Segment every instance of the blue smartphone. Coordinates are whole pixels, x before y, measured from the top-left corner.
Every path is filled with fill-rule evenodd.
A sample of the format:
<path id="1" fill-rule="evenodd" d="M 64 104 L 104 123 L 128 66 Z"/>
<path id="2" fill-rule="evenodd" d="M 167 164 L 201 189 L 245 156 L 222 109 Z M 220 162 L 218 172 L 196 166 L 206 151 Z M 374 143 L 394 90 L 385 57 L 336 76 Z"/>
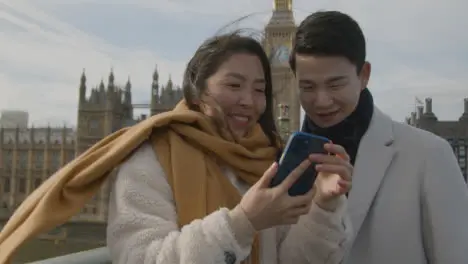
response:
<path id="1" fill-rule="evenodd" d="M 277 173 L 270 183 L 270 187 L 274 187 L 282 183 L 287 176 L 307 158 L 310 154 L 319 153 L 327 154 L 327 152 L 324 148 L 324 144 L 331 142 L 329 139 L 311 134 L 302 132 L 295 132 L 290 137 L 278 163 L 278 169 Z M 304 195 L 313 187 L 317 174 L 314 162 L 293 185 L 288 191 L 289 195 L 292 196 Z"/>

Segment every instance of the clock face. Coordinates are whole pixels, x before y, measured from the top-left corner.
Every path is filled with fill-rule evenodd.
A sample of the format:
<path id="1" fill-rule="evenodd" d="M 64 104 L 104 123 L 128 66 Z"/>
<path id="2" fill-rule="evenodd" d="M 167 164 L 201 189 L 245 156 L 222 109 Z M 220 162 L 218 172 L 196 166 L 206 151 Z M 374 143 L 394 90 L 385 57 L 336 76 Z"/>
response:
<path id="1" fill-rule="evenodd" d="M 273 62 L 280 63 L 287 63 L 289 59 L 290 51 L 289 47 L 288 47 L 285 45 L 280 45 L 274 49 Z"/>

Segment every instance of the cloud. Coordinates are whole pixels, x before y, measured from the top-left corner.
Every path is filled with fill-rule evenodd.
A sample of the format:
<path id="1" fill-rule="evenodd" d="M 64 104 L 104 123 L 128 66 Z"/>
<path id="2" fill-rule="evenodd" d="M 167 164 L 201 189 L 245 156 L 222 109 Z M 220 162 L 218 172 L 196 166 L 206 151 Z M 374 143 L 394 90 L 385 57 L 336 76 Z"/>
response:
<path id="1" fill-rule="evenodd" d="M 365 33 L 368 43 L 368 54 L 374 70 L 370 85 L 379 106 L 397 120 L 401 120 L 413 110 L 415 97 L 433 97 L 435 110 L 441 118 L 457 119 L 463 108 L 463 97 L 467 97 L 468 76 L 465 74 L 468 70 L 468 35 L 463 33 L 468 24 L 465 11 L 468 7 L 468 2 L 460 0 L 437 1 L 433 0 L 415 0 L 410 2 L 401 0 L 387 1 L 359 0 L 352 1 L 344 0 L 321 0 L 315 1 L 293 0 L 296 21 L 300 21 L 310 13 L 319 10 L 338 10 L 348 13 L 359 22 Z M 270 16 L 269 12 L 272 8 L 271 1 L 260 1 L 244 0 L 230 1 L 208 0 L 181 0 L 177 1 L 140 1 L 140 3 L 150 3 L 160 15 L 168 14 L 173 15 L 179 12 L 183 13 L 184 20 L 195 20 L 201 16 L 209 16 L 211 24 L 226 25 L 243 15 L 254 14 L 247 19 L 229 27 L 229 29 L 251 27 L 261 30 Z"/>
<path id="2" fill-rule="evenodd" d="M 2 44 L 0 51 L 0 105 L 4 108 L 24 109 L 30 111 L 32 120 L 39 123 L 68 121 L 75 124 L 78 86 L 82 68 L 86 68 L 89 86 L 98 84 L 101 78 L 107 79 L 110 68 L 114 68 L 117 82 L 123 84 L 130 74 L 135 93 L 134 100 L 138 102 L 148 102 L 152 72 L 157 63 L 163 83 L 171 73 L 175 83 L 180 83 L 185 63 L 202 41 L 241 16 L 255 13 L 246 19 L 227 28 L 253 28 L 262 30 L 271 15 L 272 0 L 259 1 L 255 0 L 111 0 L 38 0 L 18 1 L 0 0 L 0 40 Z M 468 35 L 461 33 L 468 25 L 468 18 L 464 15 L 468 2 L 457 0 L 438 1 L 434 0 L 395 1 L 349 0 L 294 0 L 296 22 L 312 12 L 321 9 L 335 9 L 350 13 L 361 25 L 368 41 L 368 59 L 372 62 L 373 70 L 370 86 L 378 106 L 400 121 L 414 108 L 414 98 L 432 96 L 435 110 L 440 118 L 458 119 L 463 107 L 462 97 L 467 97 L 468 45 Z"/>
<path id="3" fill-rule="evenodd" d="M 1 31 L 0 36 L 2 47 L 0 51 L 0 68 L 2 75 L 0 75 L 0 104 L 3 109 L 24 109 L 29 111 L 33 121 L 42 125 L 46 123 L 61 124 L 65 121 L 70 124 L 75 123 L 79 78 L 84 67 L 89 80 L 88 87 L 98 84 L 102 77 L 106 79 L 112 66 L 118 83 L 124 84 L 130 74 L 137 94 L 149 94 L 146 98 L 135 98 L 144 102 L 149 101 L 151 76 L 157 62 L 160 69 L 161 80 L 165 80 L 172 73 L 176 82 L 180 82 L 181 71 L 185 62 L 181 61 L 166 61 L 163 57 L 152 51 L 144 49 L 124 49 L 81 31 L 36 9 L 25 2 L 0 1 L 0 21 L 7 21 L 4 25 L 14 25 L 15 32 Z"/>

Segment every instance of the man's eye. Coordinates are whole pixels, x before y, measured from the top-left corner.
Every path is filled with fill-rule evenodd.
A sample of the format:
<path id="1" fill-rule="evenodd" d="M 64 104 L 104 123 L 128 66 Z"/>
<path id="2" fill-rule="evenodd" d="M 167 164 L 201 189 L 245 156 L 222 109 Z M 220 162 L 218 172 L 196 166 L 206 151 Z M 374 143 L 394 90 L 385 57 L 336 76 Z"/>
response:
<path id="1" fill-rule="evenodd" d="M 330 85 L 329 87 L 336 90 L 336 89 L 340 89 L 346 85 L 343 84 L 332 84 L 334 85 Z"/>

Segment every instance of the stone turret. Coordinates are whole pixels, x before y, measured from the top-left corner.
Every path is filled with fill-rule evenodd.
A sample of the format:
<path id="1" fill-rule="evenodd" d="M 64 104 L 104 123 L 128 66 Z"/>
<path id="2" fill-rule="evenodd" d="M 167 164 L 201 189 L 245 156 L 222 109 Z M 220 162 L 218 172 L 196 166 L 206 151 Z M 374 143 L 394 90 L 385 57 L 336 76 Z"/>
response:
<path id="1" fill-rule="evenodd" d="M 85 70 L 84 68 L 80 79 L 79 96 L 79 104 L 83 104 L 85 102 L 86 98 L 86 79 Z"/>
<path id="2" fill-rule="evenodd" d="M 160 101 L 160 94 L 159 79 L 159 75 L 157 67 L 156 67 L 153 73 L 151 89 L 151 99 L 150 110 L 151 115 L 153 115 L 157 113 L 158 112 L 157 107 Z"/>
<path id="3" fill-rule="evenodd" d="M 468 122 L 468 98 L 464 98 L 464 111 L 459 120 L 459 121 L 464 122 Z"/>
<path id="4" fill-rule="evenodd" d="M 429 122 L 433 121 L 437 121 L 437 118 L 433 111 L 432 100 L 432 98 L 426 98 L 425 101 L 425 111 L 422 117 L 425 121 L 429 121 Z"/>

